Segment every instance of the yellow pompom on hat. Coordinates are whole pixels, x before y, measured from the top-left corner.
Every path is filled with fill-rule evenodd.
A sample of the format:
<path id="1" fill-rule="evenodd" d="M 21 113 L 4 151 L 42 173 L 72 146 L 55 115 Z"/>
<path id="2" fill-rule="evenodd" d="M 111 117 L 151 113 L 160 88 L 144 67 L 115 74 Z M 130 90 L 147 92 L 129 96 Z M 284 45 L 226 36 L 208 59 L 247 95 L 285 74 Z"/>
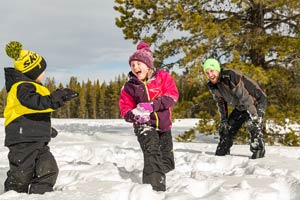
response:
<path id="1" fill-rule="evenodd" d="M 36 53 L 32 51 L 22 49 L 22 45 L 20 42 L 16 41 L 11 41 L 6 45 L 6 49 L 5 49 L 8 56 L 14 59 L 14 68 L 33 80 L 36 80 L 39 76 L 46 68 L 47 64 L 43 57 Z"/>

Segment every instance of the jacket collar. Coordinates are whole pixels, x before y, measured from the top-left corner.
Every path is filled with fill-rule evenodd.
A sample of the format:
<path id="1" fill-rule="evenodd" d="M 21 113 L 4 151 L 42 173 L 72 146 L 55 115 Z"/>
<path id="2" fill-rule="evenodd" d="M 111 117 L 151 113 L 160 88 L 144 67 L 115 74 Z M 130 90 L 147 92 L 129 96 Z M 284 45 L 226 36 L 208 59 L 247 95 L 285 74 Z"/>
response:
<path id="1" fill-rule="evenodd" d="M 21 81 L 28 81 L 35 82 L 35 81 L 29 78 L 20 72 L 16 70 L 13 68 L 4 68 L 5 74 L 5 84 L 7 92 L 10 91 L 11 88 L 13 84 L 14 84 Z"/>

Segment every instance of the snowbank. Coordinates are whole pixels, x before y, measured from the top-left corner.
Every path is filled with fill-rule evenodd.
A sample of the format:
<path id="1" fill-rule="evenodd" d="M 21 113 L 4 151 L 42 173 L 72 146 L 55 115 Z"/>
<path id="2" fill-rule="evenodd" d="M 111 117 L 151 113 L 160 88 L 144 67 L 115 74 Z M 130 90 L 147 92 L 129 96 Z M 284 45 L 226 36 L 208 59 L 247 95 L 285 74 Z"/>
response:
<path id="1" fill-rule="evenodd" d="M 55 188 L 55 192 L 38 195 L 19 194 L 13 191 L 4 193 L 3 184 L 8 168 L 7 155 L 8 151 L 4 146 L 0 147 L 0 199 L 7 200 L 21 199 L 26 200 L 51 200 L 55 199 L 74 200 L 159 200 L 163 199 L 170 200 L 192 200 L 196 199 L 215 200 L 269 200 L 300 200 L 300 148 L 291 147 L 267 146 L 267 153 L 265 158 L 254 160 L 249 159 L 250 153 L 248 145 L 234 145 L 230 156 L 220 157 L 213 156 L 218 141 L 203 136 L 200 141 L 192 143 L 180 143 L 174 142 L 174 149 L 176 164 L 176 169 L 167 174 L 167 192 L 154 192 L 149 184 L 141 184 L 143 161 L 142 153 L 133 133 L 131 125 L 121 120 L 101 120 L 53 119 L 53 126 L 59 131 L 59 135 L 50 143 L 50 147 L 57 160 L 60 170 L 59 176 Z M 197 123 L 197 119 L 185 119 L 174 122 L 173 133 L 177 134 L 192 127 Z M 1 124 L 0 139 L 4 143 L 4 128 Z"/>

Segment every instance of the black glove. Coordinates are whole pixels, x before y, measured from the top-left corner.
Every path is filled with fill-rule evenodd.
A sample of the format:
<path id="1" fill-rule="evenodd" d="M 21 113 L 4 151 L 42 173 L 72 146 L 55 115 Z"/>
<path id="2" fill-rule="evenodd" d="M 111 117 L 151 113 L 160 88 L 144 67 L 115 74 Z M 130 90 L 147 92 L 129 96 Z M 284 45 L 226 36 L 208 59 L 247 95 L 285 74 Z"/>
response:
<path id="1" fill-rule="evenodd" d="M 76 92 L 71 89 L 67 88 L 63 88 L 65 89 L 62 89 L 63 94 L 62 99 L 64 101 L 70 101 L 70 100 L 79 96 L 79 93 Z"/>
<path id="2" fill-rule="evenodd" d="M 51 128 L 51 135 L 50 133 L 51 138 L 55 138 L 58 134 L 57 130 L 52 127 Z"/>
<path id="3" fill-rule="evenodd" d="M 263 124 L 262 126 L 262 121 L 263 121 L 262 117 L 256 116 L 250 116 L 251 123 L 249 127 L 251 133 L 257 134 L 261 134 L 262 128 Z"/>
<path id="4" fill-rule="evenodd" d="M 249 117 L 251 118 L 252 123 L 257 124 L 261 124 L 262 120 L 262 117 L 260 117 L 256 115 L 254 116 Z"/>
<path id="5" fill-rule="evenodd" d="M 229 131 L 230 125 L 228 124 L 228 120 L 226 119 L 225 119 L 221 120 L 221 121 L 218 128 L 219 135 L 222 136 L 227 135 Z"/>
<path id="6" fill-rule="evenodd" d="M 68 88 L 63 88 L 65 89 L 58 89 L 51 93 L 50 95 L 52 103 L 51 108 L 56 109 L 57 109 L 63 106 L 65 101 L 68 101 L 79 96 L 80 95 L 76 92 Z"/>
<path id="7" fill-rule="evenodd" d="M 52 105 L 51 103 L 51 107 L 54 109 L 57 109 L 63 106 L 64 104 L 63 97 L 64 95 L 62 90 L 60 89 L 58 89 L 56 90 L 50 94 Z"/>

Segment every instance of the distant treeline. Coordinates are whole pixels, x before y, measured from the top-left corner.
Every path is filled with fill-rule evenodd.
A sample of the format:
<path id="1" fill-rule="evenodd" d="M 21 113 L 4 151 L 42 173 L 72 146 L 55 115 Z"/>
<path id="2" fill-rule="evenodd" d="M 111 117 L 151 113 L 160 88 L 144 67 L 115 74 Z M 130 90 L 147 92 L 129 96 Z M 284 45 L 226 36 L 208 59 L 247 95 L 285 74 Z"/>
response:
<path id="1" fill-rule="evenodd" d="M 52 113 L 54 118 L 71 118 L 94 119 L 115 119 L 120 118 L 118 101 L 122 87 L 127 80 L 127 75 L 123 74 L 117 77 L 113 80 L 109 82 L 101 82 L 101 80 L 92 81 L 90 80 L 79 82 L 76 77 L 71 77 L 69 81 L 66 85 L 59 83 L 57 84 L 54 78 L 46 78 L 44 84 L 51 92 L 59 88 L 67 87 L 79 92 L 79 98 L 66 103 L 64 107 Z M 257 67 L 255 73 L 260 79 L 259 83 L 266 92 L 268 97 L 268 104 L 265 118 L 274 120 L 278 123 L 283 122 L 286 117 L 296 122 L 300 120 L 300 71 L 300 67 L 295 67 L 291 68 L 286 68 L 280 67 L 266 70 L 267 72 Z M 178 101 L 173 110 L 173 118 L 200 118 L 209 120 L 211 119 L 218 120 L 219 115 L 214 101 L 206 85 L 207 81 L 200 72 L 198 76 L 190 76 L 184 73 L 179 75 L 174 72 L 172 74 L 178 88 L 180 96 Z M 3 117 L 3 113 L 6 99 L 6 90 L 4 86 L 0 93 L 0 117 Z M 242 69 L 243 72 L 253 78 L 247 71 Z M 264 83 L 264 78 L 272 81 Z M 262 76 L 267 73 L 266 77 Z"/>
<path id="2" fill-rule="evenodd" d="M 76 77 L 71 77 L 67 85 L 63 85 L 62 83 L 56 84 L 55 78 L 47 78 L 44 84 L 51 92 L 59 88 L 67 87 L 79 92 L 79 97 L 71 101 L 66 103 L 65 106 L 53 112 L 52 117 L 57 118 L 70 118 L 93 119 L 114 119 L 119 118 L 119 111 L 118 100 L 120 93 L 121 88 L 126 80 L 127 80 L 127 76 L 123 74 L 117 77 L 114 81 L 107 82 L 100 82 L 99 80 L 93 81 L 90 80 L 79 82 Z M 0 117 L 3 117 L 3 113 L 5 105 L 6 97 L 6 90 L 4 86 L 0 93 Z"/>
<path id="3" fill-rule="evenodd" d="M 118 104 L 121 88 L 127 80 L 127 75 L 123 74 L 108 83 L 99 80 L 93 81 L 90 80 L 79 82 L 76 77 L 71 77 L 68 84 L 64 85 L 60 83 L 56 84 L 55 78 L 47 78 L 44 84 L 51 92 L 59 88 L 67 87 L 79 92 L 79 98 L 67 102 L 65 106 L 52 113 L 53 118 L 70 118 L 93 119 L 116 119 L 120 118 L 120 113 Z M 266 120 L 272 120 L 278 124 L 284 125 L 287 118 L 295 122 L 300 122 L 300 66 L 297 65 L 291 68 L 276 67 L 265 70 L 261 68 L 240 68 L 244 73 L 258 82 L 266 92 L 268 96 L 268 104 L 266 114 Z M 207 81 L 199 70 L 197 76 L 192 76 L 187 73 L 179 75 L 175 73 L 171 73 L 175 81 L 179 91 L 179 99 L 173 110 L 173 119 L 188 118 L 198 118 L 202 119 L 198 127 L 191 132 L 187 132 L 177 139 L 183 141 L 191 141 L 195 135 L 195 131 L 209 134 L 216 133 L 216 125 L 219 119 L 219 115 L 214 101 L 206 85 Z M 300 145 L 300 136 L 291 129 L 292 138 L 290 135 L 287 142 L 281 141 L 281 143 L 296 145 Z M 3 111 L 5 106 L 6 94 L 5 86 L 0 93 L 0 117 L 3 117 Z M 242 131 L 237 137 L 238 141 L 242 142 L 246 142 L 248 137 L 246 131 Z M 274 139 L 274 135 L 279 135 L 276 131 L 273 133 L 266 133 L 269 143 L 277 142 L 279 139 Z M 280 138 L 279 140 L 283 140 L 287 138 Z M 211 120 L 215 121 L 212 125 Z"/>

